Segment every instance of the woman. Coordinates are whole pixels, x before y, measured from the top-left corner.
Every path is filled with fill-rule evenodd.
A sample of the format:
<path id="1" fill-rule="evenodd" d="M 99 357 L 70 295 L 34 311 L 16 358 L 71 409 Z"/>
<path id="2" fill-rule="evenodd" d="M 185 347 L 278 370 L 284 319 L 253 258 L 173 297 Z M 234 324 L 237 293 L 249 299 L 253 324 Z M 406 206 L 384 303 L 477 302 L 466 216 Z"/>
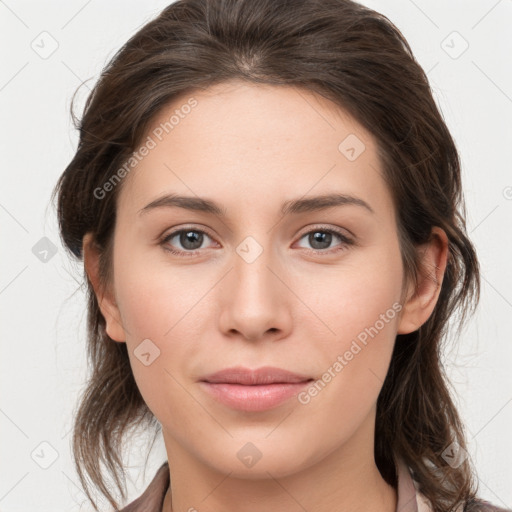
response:
<path id="1" fill-rule="evenodd" d="M 479 269 L 474 247 L 466 234 L 458 150 L 433 100 L 427 79 L 400 32 L 383 15 L 347 0 L 178 0 L 136 33 L 110 61 L 88 100 L 80 125 L 80 146 L 56 187 L 62 241 L 77 258 L 83 257 L 88 286 L 88 347 L 92 373 L 76 418 L 73 446 L 79 477 L 96 510 L 85 480 L 86 475 L 117 510 L 120 505 L 106 483 L 100 464 L 104 464 L 126 500 L 122 485 L 124 434 L 138 426 L 162 433 L 168 458 L 142 496 L 122 510 L 129 511 L 309 510 L 424 511 L 502 510 L 478 498 L 462 423 L 452 400 L 441 364 L 441 344 L 450 318 L 459 311 L 461 325 L 479 300 Z"/>

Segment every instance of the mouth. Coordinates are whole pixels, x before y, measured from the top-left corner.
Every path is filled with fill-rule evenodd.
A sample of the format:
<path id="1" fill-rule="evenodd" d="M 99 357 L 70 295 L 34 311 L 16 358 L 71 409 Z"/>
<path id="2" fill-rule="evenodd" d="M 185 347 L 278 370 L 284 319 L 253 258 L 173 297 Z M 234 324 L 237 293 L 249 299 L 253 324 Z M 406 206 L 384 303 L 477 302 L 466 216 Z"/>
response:
<path id="1" fill-rule="evenodd" d="M 258 412 L 276 408 L 295 396 L 314 379 L 310 377 L 274 367 L 265 367 L 254 370 L 240 367 L 226 369 L 207 376 L 199 381 L 204 391 L 219 402 L 231 408 L 248 412 Z"/>

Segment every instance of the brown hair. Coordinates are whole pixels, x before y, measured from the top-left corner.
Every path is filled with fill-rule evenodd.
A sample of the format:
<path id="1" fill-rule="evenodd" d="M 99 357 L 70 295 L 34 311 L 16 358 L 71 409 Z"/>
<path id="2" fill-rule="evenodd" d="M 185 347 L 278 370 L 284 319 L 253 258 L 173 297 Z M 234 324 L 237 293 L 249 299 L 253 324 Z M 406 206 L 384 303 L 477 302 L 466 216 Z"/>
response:
<path id="1" fill-rule="evenodd" d="M 429 320 L 413 333 L 397 336 L 388 373 L 378 399 L 375 438 L 375 461 L 385 481 L 396 486 L 395 460 L 401 456 L 410 467 L 422 493 L 432 501 L 435 511 L 448 511 L 473 501 L 476 491 L 469 457 L 457 467 L 450 466 L 441 454 L 453 442 L 466 449 L 464 430 L 450 393 L 441 360 L 443 339 L 456 310 L 460 311 L 457 334 L 478 302 L 480 289 L 478 260 L 466 232 L 459 157 L 453 140 L 433 98 L 428 81 L 402 34 L 386 17 L 350 0 L 177 0 L 137 32 L 111 59 L 87 100 L 81 120 L 77 124 L 80 134 L 78 149 L 56 186 L 58 217 L 63 242 L 76 257 L 81 259 L 83 235 L 91 231 L 100 252 L 101 283 L 108 284 L 117 199 L 122 182 L 100 200 L 94 192 L 108 181 L 136 149 L 153 117 L 171 100 L 195 90 L 234 79 L 257 83 L 302 87 L 336 102 L 374 135 L 396 211 L 405 278 L 414 280 L 421 268 L 415 248 L 430 239 L 432 227 L 439 226 L 449 235 L 449 260 L 437 304 Z M 143 425 L 158 434 L 161 428 L 143 400 L 132 374 L 125 343 L 112 342 L 105 331 L 105 322 L 87 275 L 88 292 L 88 353 L 91 375 L 81 399 L 73 430 L 73 453 L 80 480 L 96 510 L 84 473 L 117 510 L 117 504 L 104 480 L 100 462 L 105 465 L 125 499 L 118 472 L 124 475 L 122 443 L 130 428 Z"/>

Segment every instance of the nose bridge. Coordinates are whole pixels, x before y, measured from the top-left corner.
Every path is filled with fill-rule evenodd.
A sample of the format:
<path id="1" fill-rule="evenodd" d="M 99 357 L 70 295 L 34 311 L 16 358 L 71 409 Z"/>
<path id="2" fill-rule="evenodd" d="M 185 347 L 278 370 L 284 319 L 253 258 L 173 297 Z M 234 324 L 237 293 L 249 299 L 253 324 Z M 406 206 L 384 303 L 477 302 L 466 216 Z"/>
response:
<path id="1" fill-rule="evenodd" d="M 276 277 L 270 269 L 279 266 L 276 256 L 276 252 L 272 247 L 272 238 L 268 233 L 259 235 L 249 235 L 241 241 L 235 249 L 236 255 L 234 259 L 234 278 L 236 281 L 236 289 L 241 292 L 242 296 L 249 295 L 257 299 L 259 295 L 263 295 L 267 303 L 272 302 L 272 296 L 277 291 L 276 286 Z"/>
<path id="2" fill-rule="evenodd" d="M 226 295 L 223 301 L 221 316 L 222 329 L 226 332 L 236 330 L 247 338 L 256 339 L 261 337 L 270 329 L 277 329 L 282 330 L 289 327 L 286 319 L 290 316 L 286 313 L 286 300 L 283 294 L 283 284 L 275 274 L 279 274 L 281 266 L 278 260 L 277 253 L 271 246 L 272 236 L 267 232 L 260 235 L 250 235 L 243 239 L 235 248 L 235 253 L 233 257 L 233 267 Z"/>

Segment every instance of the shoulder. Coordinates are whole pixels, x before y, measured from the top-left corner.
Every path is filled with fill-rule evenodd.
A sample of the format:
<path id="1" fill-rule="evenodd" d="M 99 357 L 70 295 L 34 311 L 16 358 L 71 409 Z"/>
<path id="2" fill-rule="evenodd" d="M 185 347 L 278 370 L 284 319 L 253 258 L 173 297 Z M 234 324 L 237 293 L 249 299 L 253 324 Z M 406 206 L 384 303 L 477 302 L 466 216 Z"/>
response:
<path id="1" fill-rule="evenodd" d="M 499 507 L 485 500 L 478 498 L 474 498 L 465 504 L 465 507 L 462 503 L 456 508 L 455 512 L 512 512 L 512 509 Z M 416 497 L 417 501 L 417 512 L 435 512 L 431 502 L 422 494 L 418 492 Z"/>
<path id="2" fill-rule="evenodd" d="M 467 503 L 464 508 L 464 512 L 512 512 L 512 509 L 499 507 L 485 500 L 479 498 L 475 498 Z"/>

